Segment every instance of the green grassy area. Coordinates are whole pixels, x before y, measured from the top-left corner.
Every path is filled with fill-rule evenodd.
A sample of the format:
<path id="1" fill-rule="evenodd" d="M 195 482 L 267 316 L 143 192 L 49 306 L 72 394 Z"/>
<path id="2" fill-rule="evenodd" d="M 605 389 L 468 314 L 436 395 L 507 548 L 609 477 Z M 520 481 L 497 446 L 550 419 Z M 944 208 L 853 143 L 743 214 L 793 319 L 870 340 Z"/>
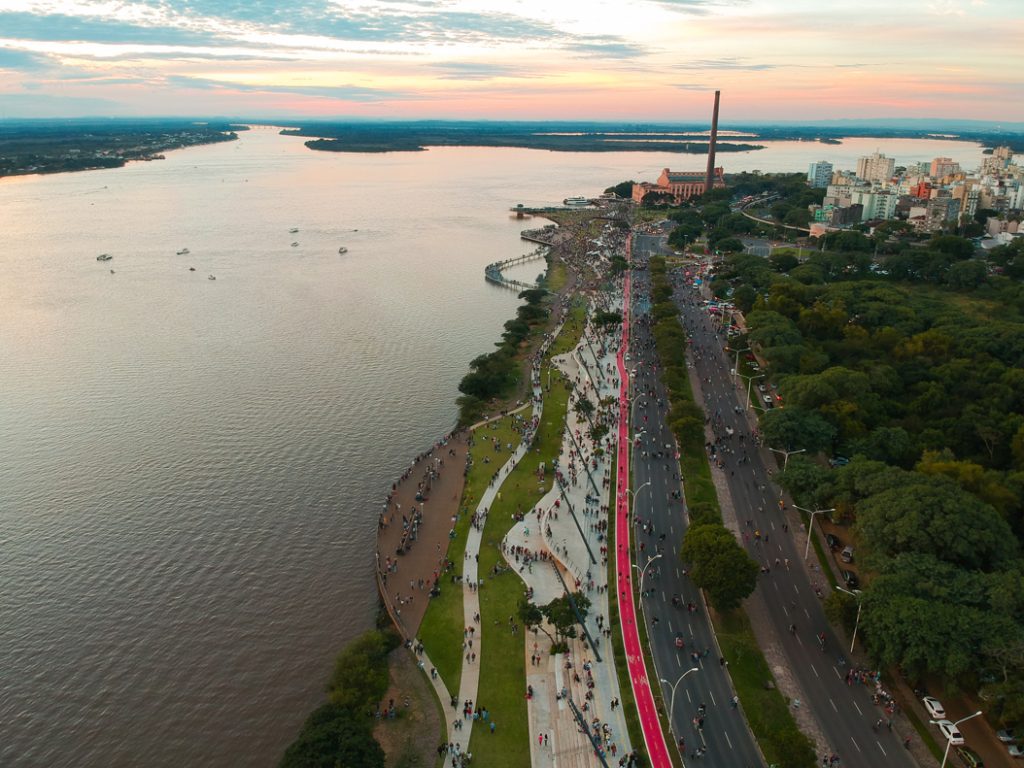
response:
<path id="1" fill-rule="evenodd" d="M 585 324 L 586 308 L 585 301 L 580 297 L 576 297 L 573 302 L 563 324 L 562 331 L 549 347 L 544 360 L 549 362 L 551 357 L 563 354 L 573 349 L 579 341 Z"/>
<path id="2" fill-rule="evenodd" d="M 489 767 L 514 768 L 530 765 L 527 703 L 525 697 L 525 628 L 514 634 L 509 629 L 509 617 L 515 615 L 526 585 L 513 570 L 492 576 L 493 567 L 507 565 L 500 551 L 500 543 L 514 523 L 513 514 L 528 512 L 551 487 L 553 481 L 550 472 L 540 484 L 535 475 L 540 461 L 550 468 L 552 460 L 560 454 L 570 386 L 559 372 L 552 374 L 550 391 L 545 393 L 543 414 L 531 454 L 524 458 L 502 484 L 500 495 L 491 506 L 480 551 L 479 572 L 485 583 L 480 591 L 481 623 L 484 633 L 480 659 L 480 677 L 477 707 L 486 707 L 496 727 L 495 733 L 491 733 L 487 724 L 479 722 L 474 726 L 470 746 L 475 762 Z M 573 335 L 572 329 L 566 326 L 560 335 Z"/>
<path id="3" fill-rule="evenodd" d="M 781 753 L 773 738 L 782 732 L 798 730 L 787 700 L 774 685 L 774 679 L 754 635 L 749 619 L 744 611 L 739 610 L 726 614 L 714 614 L 713 619 L 720 647 L 729 665 L 729 672 L 751 729 L 769 763 L 792 765 L 786 753 Z M 772 688 L 765 686 L 771 681 Z"/>
<path id="4" fill-rule="evenodd" d="M 546 284 L 546 288 L 553 293 L 558 293 L 565 287 L 568 278 L 566 265 L 560 260 L 553 260 L 547 274 Z"/>
<path id="5" fill-rule="evenodd" d="M 908 707 L 903 712 L 926 747 L 936 760 L 941 761 L 942 759 L 945 747 L 940 747 L 934 737 L 935 730 L 931 729 Z"/>
<path id="6" fill-rule="evenodd" d="M 431 599 L 418 634 L 428 654 L 450 693 L 457 695 L 461 679 L 463 630 L 465 625 L 462 586 L 452 583 L 451 575 L 462 576 L 466 542 L 470 526 L 471 516 L 493 474 L 507 459 L 510 454 L 506 447 L 510 442 L 515 448 L 521 439 L 512 426 L 513 420 L 511 416 L 490 423 L 479 428 L 474 433 L 474 445 L 470 451 L 474 461 L 467 476 L 460 505 L 461 512 L 455 526 L 456 536 L 448 546 L 448 556 L 453 562 L 453 571 L 441 578 L 441 595 Z M 495 439 L 502 445 L 502 452 L 496 453 L 493 449 Z"/>

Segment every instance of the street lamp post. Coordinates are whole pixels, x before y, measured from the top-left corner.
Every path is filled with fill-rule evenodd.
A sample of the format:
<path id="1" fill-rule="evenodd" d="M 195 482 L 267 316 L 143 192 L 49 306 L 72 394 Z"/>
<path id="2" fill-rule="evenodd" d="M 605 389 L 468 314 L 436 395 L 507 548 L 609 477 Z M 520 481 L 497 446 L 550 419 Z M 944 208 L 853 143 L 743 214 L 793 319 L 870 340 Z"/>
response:
<path id="1" fill-rule="evenodd" d="M 953 723 L 954 729 L 962 723 L 981 715 L 982 711 L 980 710 Z M 945 768 L 948 757 L 950 747 L 952 743 L 952 736 L 951 734 L 947 741 L 947 745 L 945 751 L 943 760 L 940 768 Z M 930 720 L 929 724 L 937 724 L 938 721 Z"/>
<path id="2" fill-rule="evenodd" d="M 850 651 L 851 655 L 853 652 L 861 615 L 862 605 L 860 593 L 846 589 L 837 585 L 835 588 L 839 591 L 843 592 L 852 596 L 857 600 L 858 608 L 851 642 Z"/>
<path id="3" fill-rule="evenodd" d="M 770 451 L 784 455 L 784 463 L 783 472 L 785 472 L 788 467 L 788 463 L 789 457 L 806 451 L 807 448 L 789 451 L 780 449 L 769 448 Z"/>
<path id="4" fill-rule="evenodd" d="M 738 377 L 744 378 L 748 380 L 746 409 L 749 409 L 751 404 L 751 391 L 753 379 L 762 378 L 766 375 L 765 374 L 761 374 L 749 376 L 737 373 Z"/>
<path id="5" fill-rule="evenodd" d="M 661 682 L 669 686 L 671 690 L 669 723 L 674 735 L 674 703 L 677 687 L 688 674 L 698 671 L 699 667 L 693 667 L 682 673 L 674 685 L 664 678 L 660 678 Z"/>
<path id="6" fill-rule="evenodd" d="M 736 356 L 733 371 L 734 376 L 733 380 L 735 383 L 735 377 L 738 373 L 738 363 L 739 355 L 743 352 L 750 351 L 751 347 L 747 347 L 747 348 L 736 350 Z"/>
<path id="7" fill-rule="evenodd" d="M 810 515 L 807 532 L 807 542 L 805 548 L 805 560 L 808 558 L 810 542 L 813 532 L 813 526 L 814 516 L 820 514 L 828 512 L 834 512 L 835 508 L 812 510 L 805 509 L 794 505 L 795 508 Z"/>
<path id="8" fill-rule="evenodd" d="M 640 573 L 639 582 L 641 597 L 643 596 L 643 591 L 644 579 L 648 568 L 654 561 L 662 557 L 661 552 L 659 554 L 649 557 L 647 563 L 641 568 L 636 563 L 632 564 L 632 567 L 637 569 Z"/>

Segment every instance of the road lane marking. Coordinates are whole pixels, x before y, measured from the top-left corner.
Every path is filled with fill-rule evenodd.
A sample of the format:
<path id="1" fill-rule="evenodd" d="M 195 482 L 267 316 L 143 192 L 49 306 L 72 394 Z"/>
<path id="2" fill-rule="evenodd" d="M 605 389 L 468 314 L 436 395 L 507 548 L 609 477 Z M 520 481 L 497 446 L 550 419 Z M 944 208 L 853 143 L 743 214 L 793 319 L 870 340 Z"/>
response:
<path id="1" fill-rule="evenodd" d="M 857 703 L 854 700 L 854 705 L 860 715 L 863 716 L 863 712 L 860 709 Z"/>
<path id="2" fill-rule="evenodd" d="M 724 735 L 726 739 L 728 745 L 730 749 L 733 749 L 733 746 L 727 732 L 723 732 Z"/>
<path id="3" fill-rule="evenodd" d="M 838 713 L 838 709 L 835 704 L 833 700 L 829 697 L 829 701 L 832 707 L 836 713 Z"/>
<path id="4" fill-rule="evenodd" d="M 713 692 L 709 690 L 709 694 L 712 700 L 713 704 L 713 705 L 717 706 L 717 703 L 714 697 L 714 696 Z"/>
<path id="5" fill-rule="evenodd" d="M 857 748 L 858 752 L 862 752 L 861 748 L 860 748 L 855 739 L 851 736 L 851 740 L 856 748 Z"/>
<path id="6" fill-rule="evenodd" d="M 879 748 L 883 755 L 883 756 L 887 756 L 887 754 L 884 749 L 880 743 L 876 741 L 876 744 Z"/>
<path id="7" fill-rule="evenodd" d="M 809 664 L 810 667 L 816 676 L 820 679 L 820 676 L 815 667 L 813 664 Z"/>

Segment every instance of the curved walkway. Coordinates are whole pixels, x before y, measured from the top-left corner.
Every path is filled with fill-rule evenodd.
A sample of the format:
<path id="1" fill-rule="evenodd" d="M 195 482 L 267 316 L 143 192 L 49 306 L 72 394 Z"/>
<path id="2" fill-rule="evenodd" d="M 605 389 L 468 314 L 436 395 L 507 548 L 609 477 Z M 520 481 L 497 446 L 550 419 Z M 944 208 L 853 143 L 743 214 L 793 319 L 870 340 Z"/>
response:
<path id="1" fill-rule="evenodd" d="M 617 588 L 619 592 L 619 610 L 628 670 L 633 688 L 647 751 L 653 768 L 669 768 L 672 764 L 655 705 L 636 623 L 637 615 L 633 592 L 629 540 L 630 532 L 628 519 L 629 501 L 626 490 L 629 486 L 629 411 L 628 388 L 629 380 L 624 360 L 629 340 L 629 306 L 631 290 L 630 276 L 628 270 L 625 279 L 623 317 L 623 340 L 616 359 L 620 380 L 617 467 L 617 490 L 615 527 Z M 630 246 L 627 241 L 627 261 Z"/>

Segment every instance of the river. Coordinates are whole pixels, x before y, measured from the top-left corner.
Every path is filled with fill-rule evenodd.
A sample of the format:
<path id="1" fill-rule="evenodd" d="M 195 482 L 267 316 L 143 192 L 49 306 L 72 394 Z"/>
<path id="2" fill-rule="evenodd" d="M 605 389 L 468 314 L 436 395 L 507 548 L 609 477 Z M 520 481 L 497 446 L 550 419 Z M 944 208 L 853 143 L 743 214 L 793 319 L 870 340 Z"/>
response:
<path id="1" fill-rule="evenodd" d="M 518 303 L 514 294 L 483 282 L 484 264 L 530 251 L 508 209 L 516 203 L 549 204 L 630 178 L 654 180 L 662 167 L 701 168 L 704 158 L 663 154 L 564 154 L 515 149 L 452 148 L 380 155 L 316 153 L 271 128 L 256 128 L 233 142 L 168 153 L 167 159 L 110 170 L 0 180 L 0 586 L 0 766 L 272 766 L 321 696 L 336 651 L 371 623 L 376 600 L 372 568 L 376 516 L 385 491 L 411 458 L 454 424 L 456 388 L 469 360 L 490 349 Z M 726 170 L 804 170 L 812 160 L 831 159 L 842 169 L 877 147 L 903 163 L 947 155 L 972 168 L 981 161 L 980 147 L 958 142 L 855 139 L 839 147 L 786 141 L 759 152 L 719 156 Z M 543 262 L 518 267 L 514 275 L 531 280 Z"/>

